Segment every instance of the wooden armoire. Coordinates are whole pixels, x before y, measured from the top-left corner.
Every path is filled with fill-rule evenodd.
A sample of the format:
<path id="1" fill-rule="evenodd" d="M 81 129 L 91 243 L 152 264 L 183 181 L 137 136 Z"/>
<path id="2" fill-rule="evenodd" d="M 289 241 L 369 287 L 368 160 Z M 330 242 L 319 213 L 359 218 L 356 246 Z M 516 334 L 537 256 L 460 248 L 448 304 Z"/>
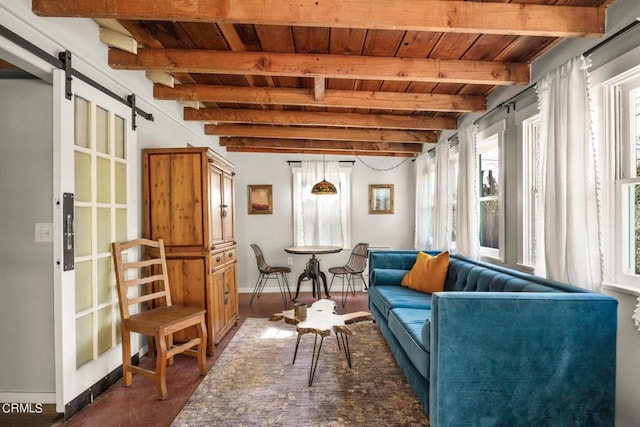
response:
<path id="1" fill-rule="evenodd" d="M 237 270 L 234 213 L 234 173 L 232 164 L 208 148 L 143 149 L 144 237 L 156 240 L 160 238 L 164 239 L 172 302 L 176 304 L 205 308 L 208 333 L 207 352 L 214 355 L 215 346 L 238 321 Z M 192 337 L 184 333 L 173 336 L 176 341 L 185 341 Z"/>

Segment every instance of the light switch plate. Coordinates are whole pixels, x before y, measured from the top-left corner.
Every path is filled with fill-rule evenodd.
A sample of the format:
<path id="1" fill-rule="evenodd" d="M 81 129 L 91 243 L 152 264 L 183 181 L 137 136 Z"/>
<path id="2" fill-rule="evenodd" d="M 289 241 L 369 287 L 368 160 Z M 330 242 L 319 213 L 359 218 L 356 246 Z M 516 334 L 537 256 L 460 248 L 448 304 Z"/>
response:
<path id="1" fill-rule="evenodd" d="M 35 223 L 35 242 L 53 242 L 53 223 Z"/>

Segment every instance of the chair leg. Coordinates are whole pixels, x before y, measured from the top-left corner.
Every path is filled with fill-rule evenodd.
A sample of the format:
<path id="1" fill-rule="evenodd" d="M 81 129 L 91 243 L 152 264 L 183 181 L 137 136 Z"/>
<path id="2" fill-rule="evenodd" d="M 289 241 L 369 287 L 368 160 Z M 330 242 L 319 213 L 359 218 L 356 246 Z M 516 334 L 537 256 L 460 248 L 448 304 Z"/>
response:
<path id="1" fill-rule="evenodd" d="M 253 301 L 256 296 L 260 296 L 262 292 L 262 286 L 264 275 L 263 273 L 260 273 L 257 279 L 255 287 L 250 300 L 250 306 L 251 308 L 252 304 Z"/>
<path id="2" fill-rule="evenodd" d="M 200 337 L 201 341 L 197 349 L 197 357 L 200 374 L 204 376 L 207 372 L 206 357 L 206 352 L 208 336 L 204 317 L 203 315 L 200 322 L 197 326 L 198 332 L 198 336 Z"/>
<path id="3" fill-rule="evenodd" d="M 170 334 L 166 336 L 166 343 L 167 349 L 171 349 L 173 346 L 173 334 Z M 174 357 L 172 356 L 167 359 L 167 365 L 172 366 L 174 363 Z"/>
<path id="4" fill-rule="evenodd" d="M 129 331 L 122 328 L 121 334 L 122 336 L 123 375 L 124 385 L 129 387 L 132 383 L 132 372 L 130 368 L 131 364 L 131 335 Z"/>
<path id="5" fill-rule="evenodd" d="M 292 296 L 292 295 L 290 287 L 288 281 L 288 277 L 286 273 L 282 273 L 284 280 L 287 292 L 288 292 L 289 298 L 290 300 Z"/>
<path id="6" fill-rule="evenodd" d="M 167 352 L 166 338 L 159 333 L 155 335 L 157 346 L 156 369 L 155 376 L 156 374 L 156 388 L 158 397 L 161 401 L 167 399 L 166 376 Z"/>
<path id="7" fill-rule="evenodd" d="M 346 303 L 349 289 L 349 277 L 351 277 L 347 274 L 343 274 L 341 275 L 342 283 L 342 287 L 341 298 L 342 306 L 344 307 Z M 347 287 L 345 291 L 344 280 L 346 275 L 347 277 Z"/>
<path id="8" fill-rule="evenodd" d="M 355 278 L 353 274 L 349 274 L 350 284 L 352 294 L 354 297 L 356 292 L 355 289 Z"/>
<path id="9" fill-rule="evenodd" d="M 275 273 L 275 278 L 278 284 L 281 294 L 284 305 L 286 309 L 287 303 L 287 299 L 284 284 L 285 280 L 284 275 L 283 273 L 277 273 L 279 272 Z"/>
<path id="10" fill-rule="evenodd" d="M 148 353 L 148 357 L 152 358 L 153 357 L 155 356 L 156 352 L 156 347 L 155 340 L 154 336 L 147 336 Z"/>
<path id="11" fill-rule="evenodd" d="M 362 273 L 359 273 L 355 275 L 360 278 L 363 284 L 363 290 L 366 291 L 367 289 L 367 285 L 364 278 Z M 354 293 L 355 291 L 355 285 L 354 287 Z M 355 284 L 355 281 L 354 282 Z"/>

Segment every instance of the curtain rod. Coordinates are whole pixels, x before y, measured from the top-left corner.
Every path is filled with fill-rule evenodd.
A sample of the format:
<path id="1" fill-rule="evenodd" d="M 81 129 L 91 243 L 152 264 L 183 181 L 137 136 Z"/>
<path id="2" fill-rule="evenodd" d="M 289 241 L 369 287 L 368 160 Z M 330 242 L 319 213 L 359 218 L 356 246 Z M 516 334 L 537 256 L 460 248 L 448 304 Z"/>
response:
<path id="1" fill-rule="evenodd" d="M 287 160 L 287 162 L 290 166 L 293 163 L 302 163 L 302 160 Z M 355 164 L 355 160 L 351 160 L 347 161 L 339 161 L 339 163 L 346 163 Z"/>
<path id="2" fill-rule="evenodd" d="M 583 56 L 587 57 L 614 40 L 638 26 L 640 23 L 640 17 L 636 17 L 631 23 L 619 30 L 596 45 L 582 53 Z M 537 83 L 533 83 L 524 89 L 503 102 L 502 102 L 492 109 L 486 112 L 472 122 L 474 125 L 478 124 L 482 119 L 495 111 L 503 108 L 513 103 L 513 101 L 536 86 Z M 448 138 L 450 140 L 457 136 L 458 132 L 455 133 L 455 134 Z"/>
<path id="3" fill-rule="evenodd" d="M 618 31 L 594 46 L 583 53 L 583 56 L 588 56 L 603 47 L 607 44 L 633 29 L 640 24 L 640 17 L 636 17 L 632 22 Z"/>
<path id="4" fill-rule="evenodd" d="M 524 89 L 519 92 L 508 99 L 500 103 L 490 110 L 486 112 L 472 122 L 476 125 L 484 118 L 490 114 L 491 114 L 497 110 L 507 107 L 513 103 L 515 99 L 519 98 L 521 96 L 536 86 L 536 83 L 535 83 L 528 86 Z M 457 133 L 453 136 L 457 135 Z"/>

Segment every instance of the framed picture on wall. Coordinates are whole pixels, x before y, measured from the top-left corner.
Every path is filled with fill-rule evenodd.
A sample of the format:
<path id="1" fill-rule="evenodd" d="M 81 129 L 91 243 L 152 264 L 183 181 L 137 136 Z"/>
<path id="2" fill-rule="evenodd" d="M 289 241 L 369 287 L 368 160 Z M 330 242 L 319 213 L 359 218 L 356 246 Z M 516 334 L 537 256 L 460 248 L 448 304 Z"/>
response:
<path id="1" fill-rule="evenodd" d="M 248 214 L 272 214 L 272 185 L 248 185 Z"/>
<path id="2" fill-rule="evenodd" d="M 394 214 L 394 184 L 374 184 L 369 186 L 369 214 Z"/>

